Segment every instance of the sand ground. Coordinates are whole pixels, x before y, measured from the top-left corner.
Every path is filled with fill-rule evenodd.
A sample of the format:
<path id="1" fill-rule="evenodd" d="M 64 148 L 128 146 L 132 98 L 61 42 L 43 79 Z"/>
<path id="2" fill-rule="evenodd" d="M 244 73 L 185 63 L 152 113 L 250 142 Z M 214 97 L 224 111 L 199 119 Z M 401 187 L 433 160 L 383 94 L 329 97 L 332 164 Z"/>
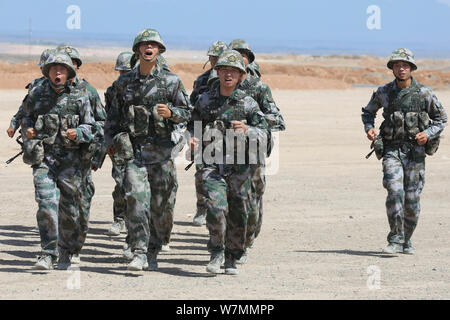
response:
<path id="1" fill-rule="evenodd" d="M 412 239 L 417 251 L 415 255 L 385 256 L 379 253 L 385 245 L 388 226 L 384 205 L 386 193 L 381 184 L 381 163 L 373 155 L 368 161 L 364 157 L 369 151 L 369 143 L 363 132 L 359 112 L 371 96 L 371 87 L 346 90 L 320 90 L 302 91 L 274 90 L 273 95 L 284 115 L 288 129 L 279 135 L 279 153 L 272 156 L 273 163 L 278 162 L 278 170 L 267 178 L 267 189 L 264 200 L 265 213 L 262 231 L 249 255 L 248 263 L 239 267 L 239 276 L 211 275 L 204 271 L 209 258 L 206 248 L 208 233 L 205 227 L 195 227 L 190 224 L 195 208 L 195 202 L 193 170 L 185 172 L 183 159 L 178 164 L 179 186 L 170 252 L 159 254 L 159 272 L 129 272 L 121 255 L 125 234 L 112 238 L 106 234 L 112 219 L 112 192 L 114 185 L 108 159 L 102 169 L 94 174 L 96 193 L 93 199 L 89 234 L 81 255 L 80 270 L 40 272 L 32 269 L 40 249 L 35 214 L 37 207 L 34 198 L 31 169 L 19 159 L 7 166 L 4 161 L 19 151 L 18 145 L 4 134 L 11 118 L 26 92 L 22 90 L 0 91 L 0 198 L 0 278 L 2 299 L 328 299 L 450 299 L 450 235 L 448 209 L 450 205 L 450 140 L 443 138 L 438 154 L 427 158 L 426 182 L 422 197 L 422 212 L 418 226 Z M 450 106 L 450 91 L 435 91 L 444 106 Z"/>

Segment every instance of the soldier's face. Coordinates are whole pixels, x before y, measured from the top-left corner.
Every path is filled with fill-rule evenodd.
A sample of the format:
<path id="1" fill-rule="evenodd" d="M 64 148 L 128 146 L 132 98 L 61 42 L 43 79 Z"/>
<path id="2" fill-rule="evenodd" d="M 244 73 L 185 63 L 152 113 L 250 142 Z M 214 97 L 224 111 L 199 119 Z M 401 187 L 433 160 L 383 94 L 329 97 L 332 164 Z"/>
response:
<path id="1" fill-rule="evenodd" d="M 409 63 L 402 61 L 398 61 L 400 62 L 395 62 L 392 67 L 393 67 L 393 72 L 396 78 L 403 80 L 406 80 L 410 78 L 411 74 L 411 67 Z"/>
<path id="2" fill-rule="evenodd" d="M 242 72 L 238 69 L 233 67 L 221 67 L 217 70 L 220 82 L 220 85 L 225 88 L 234 88 L 238 83 L 242 76 Z"/>
<path id="3" fill-rule="evenodd" d="M 209 61 L 212 67 L 213 69 L 214 67 L 217 62 L 219 57 L 217 56 L 209 56 Z"/>
<path id="4" fill-rule="evenodd" d="M 76 59 L 71 59 L 74 67 L 75 67 L 78 71 L 79 67 L 78 63 Z"/>
<path id="5" fill-rule="evenodd" d="M 144 60 L 149 61 L 153 61 L 159 54 L 159 47 L 158 43 L 151 41 L 147 41 L 149 42 L 143 42 L 139 45 L 139 49 L 140 55 Z"/>
<path id="6" fill-rule="evenodd" d="M 247 54 L 243 51 L 240 51 L 241 54 L 243 58 L 245 67 L 247 67 L 248 63 L 249 63 L 249 59 Z"/>
<path id="7" fill-rule="evenodd" d="M 69 73 L 69 71 L 65 66 L 61 65 L 54 65 L 50 67 L 49 72 L 49 77 L 52 82 L 56 85 L 60 85 L 65 83 L 68 79 Z"/>

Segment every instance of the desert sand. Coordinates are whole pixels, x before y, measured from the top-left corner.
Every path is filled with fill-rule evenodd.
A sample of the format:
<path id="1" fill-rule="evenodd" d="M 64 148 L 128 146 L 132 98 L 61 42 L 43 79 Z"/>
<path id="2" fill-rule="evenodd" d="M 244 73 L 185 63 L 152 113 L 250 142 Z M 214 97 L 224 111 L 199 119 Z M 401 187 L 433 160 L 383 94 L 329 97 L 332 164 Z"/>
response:
<path id="1" fill-rule="evenodd" d="M 107 231 L 112 221 L 112 191 L 115 185 L 111 175 L 111 162 L 107 159 L 103 167 L 93 174 L 96 191 L 92 204 L 89 234 L 81 255 L 80 269 L 68 271 L 56 270 L 44 272 L 31 269 L 40 250 L 35 214 L 37 207 L 34 197 L 31 169 L 19 158 L 8 166 L 4 162 L 19 151 L 19 146 L 4 133 L 26 92 L 23 87 L 5 86 L 0 92 L 0 185 L 0 276 L 2 299 L 286 299 L 450 299 L 450 235 L 448 209 L 450 205 L 450 144 L 445 131 L 438 154 L 426 159 L 426 181 L 421 203 L 422 211 L 418 226 L 412 239 L 417 254 L 390 256 L 381 254 L 389 230 L 384 205 L 386 193 L 382 186 L 381 162 L 373 156 L 366 161 L 365 156 L 370 150 L 360 119 L 361 109 L 367 103 L 375 87 L 352 88 L 352 83 L 338 79 L 336 86 L 314 88 L 297 86 L 273 87 L 273 95 L 285 118 L 287 130 L 278 135 L 279 149 L 271 156 L 272 170 L 268 176 L 264 204 L 265 211 L 263 227 L 246 264 L 238 266 L 239 276 L 209 275 L 204 269 L 210 257 L 206 249 L 208 235 L 206 227 L 193 227 L 191 223 L 195 210 L 194 170 L 184 171 L 186 161 L 180 156 L 177 165 L 179 183 L 170 251 L 159 255 L 159 272 L 130 272 L 126 270 L 127 261 L 121 256 L 125 233 L 118 237 L 108 237 Z M 262 62 L 263 78 L 269 83 L 274 73 L 266 70 L 281 70 L 279 77 L 290 83 L 289 76 L 306 85 L 313 80 L 323 85 L 323 79 L 316 74 L 330 62 L 325 59 L 311 57 L 311 61 L 325 61 L 320 65 L 306 64 L 312 73 L 306 82 L 302 75 L 282 69 L 282 63 Z M 448 71 L 437 70 L 445 75 L 434 91 L 449 113 L 450 96 Z M 183 80 L 186 88 L 190 90 L 195 75 L 201 72 L 202 62 L 188 62 L 184 65 L 196 65 Z M 336 62 L 329 64 L 351 69 L 360 62 L 340 57 L 328 57 Z M 296 57 L 283 57 L 292 61 L 298 58 L 293 70 L 306 68 L 303 59 Z M 375 69 L 388 76 L 383 67 L 384 59 L 366 58 L 378 61 Z M 97 68 L 112 68 L 113 63 L 105 62 Z M 370 65 L 365 65 L 359 72 L 363 78 Z M 86 78 L 93 83 L 95 78 L 93 73 L 86 73 Z M 428 70 L 441 67 L 430 61 Z M 28 78 L 18 75 L 16 79 L 31 80 L 37 72 Z M 99 86 L 99 93 L 102 98 L 105 86 Z M 188 70 L 175 63 L 173 69 Z M 376 84 L 380 85 L 386 82 L 379 79 Z"/>

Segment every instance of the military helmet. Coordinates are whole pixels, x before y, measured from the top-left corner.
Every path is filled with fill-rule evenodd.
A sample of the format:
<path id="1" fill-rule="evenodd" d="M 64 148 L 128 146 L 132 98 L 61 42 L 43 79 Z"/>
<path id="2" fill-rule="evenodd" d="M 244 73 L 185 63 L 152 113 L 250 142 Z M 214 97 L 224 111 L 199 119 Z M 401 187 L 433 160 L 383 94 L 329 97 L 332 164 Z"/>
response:
<path id="1" fill-rule="evenodd" d="M 408 49 L 404 48 L 400 48 L 394 51 L 393 51 L 391 56 L 387 64 L 387 68 L 391 69 L 393 68 L 393 64 L 398 61 L 403 61 L 409 63 L 411 66 L 411 70 L 413 71 L 417 69 L 417 66 L 414 58 L 414 54 Z"/>
<path id="2" fill-rule="evenodd" d="M 261 77 L 261 73 L 259 64 L 255 61 L 252 61 L 254 62 L 248 64 L 247 67 L 248 72 L 253 75 L 258 77 L 259 78 Z"/>
<path id="3" fill-rule="evenodd" d="M 246 41 L 240 39 L 236 39 L 232 41 L 231 41 L 229 45 L 228 44 L 229 49 L 237 50 L 237 51 L 241 52 L 241 51 L 245 53 L 248 57 L 249 59 L 249 63 L 251 63 L 255 60 L 255 56 L 253 52 L 251 51 L 250 47 Z"/>
<path id="4" fill-rule="evenodd" d="M 166 50 L 166 48 L 158 31 L 148 28 L 139 32 L 136 36 L 134 40 L 133 46 L 132 48 L 133 52 L 137 52 L 138 51 L 138 47 L 140 43 L 149 41 L 153 41 L 159 44 L 159 50 L 160 54 L 164 53 Z"/>
<path id="5" fill-rule="evenodd" d="M 64 52 L 72 59 L 76 61 L 78 69 L 82 64 L 82 62 L 81 57 L 77 49 L 71 46 L 65 45 L 61 45 L 56 48 L 57 51 Z"/>
<path id="6" fill-rule="evenodd" d="M 219 67 L 223 67 L 227 66 L 236 68 L 243 72 L 243 73 L 247 73 L 246 72 L 244 61 L 242 56 L 238 51 L 234 50 L 227 49 L 220 55 L 218 60 L 215 66 L 215 69 L 218 69 Z"/>
<path id="7" fill-rule="evenodd" d="M 215 41 L 217 42 L 212 43 L 207 52 L 207 55 L 210 56 L 214 56 L 218 57 L 224 50 L 228 49 L 228 47 L 225 42 L 219 41 Z"/>
<path id="8" fill-rule="evenodd" d="M 55 53 L 50 55 L 44 64 L 42 70 L 43 75 L 48 78 L 49 76 L 49 72 L 50 68 L 54 65 L 58 65 L 59 64 L 64 66 L 69 70 L 69 74 L 68 79 L 74 78 L 76 75 L 76 71 L 73 65 L 72 60 L 70 56 L 62 52 L 57 52 Z"/>
<path id="9" fill-rule="evenodd" d="M 45 49 L 41 54 L 40 59 L 38 65 L 38 67 L 42 68 L 45 62 L 51 54 L 56 52 L 56 50 L 54 49 Z"/>
<path id="10" fill-rule="evenodd" d="M 129 71 L 132 69 L 131 64 L 131 59 L 134 54 L 135 53 L 129 52 L 123 52 L 119 54 L 116 61 L 115 70 L 120 71 Z"/>

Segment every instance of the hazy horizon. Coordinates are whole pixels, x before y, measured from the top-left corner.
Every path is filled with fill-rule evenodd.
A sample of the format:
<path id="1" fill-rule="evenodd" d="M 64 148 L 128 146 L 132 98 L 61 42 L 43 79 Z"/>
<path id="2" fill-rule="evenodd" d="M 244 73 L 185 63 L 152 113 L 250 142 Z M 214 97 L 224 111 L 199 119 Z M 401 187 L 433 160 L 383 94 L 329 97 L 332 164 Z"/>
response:
<path id="1" fill-rule="evenodd" d="M 50 44 L 69 43 L 79 46 L 111 46 L 130 47 L 136 33 L 148 26 L 159 31 L 168 49 L 206 50 L 212 41 L 221 40 L 228 42 L 237 38 L 245 39 L 255 52 L 297 54 L 367 54 L 386 57 L 397 47 L 407 47 L 415 53 L 417 58 L 450 58 L 450 45 L 447 34 L 450 29 L 450 0 L 351 0 L 333 1 L 329 0 L 301 1 L 237 0 L 222 2 L 215 0 L 192 0 L 188 2 L 172 0 L 129 0 L 125 7 L 103 0 L 90 1 L 84 0 L 43 0 L 39 2 L 18 0 L 0 2 L 0 41 L 27 44 Z"/>

